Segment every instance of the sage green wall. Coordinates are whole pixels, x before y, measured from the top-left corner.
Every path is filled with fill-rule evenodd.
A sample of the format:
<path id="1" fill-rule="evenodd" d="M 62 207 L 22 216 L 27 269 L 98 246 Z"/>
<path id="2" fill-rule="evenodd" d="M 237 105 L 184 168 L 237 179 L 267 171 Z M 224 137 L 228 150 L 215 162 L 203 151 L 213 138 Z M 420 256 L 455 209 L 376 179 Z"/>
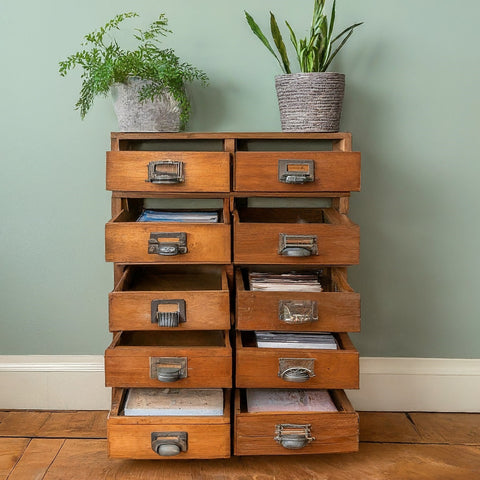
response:
<path id="1" fill-rule="evenodd" d="M 109 339 L 107 331 L 107 294 L 112 285 L 112 267 L 103 262 L 103 226 L 109 215 L 109 194 L 104 191 L 104 153 L 109 147 L 109 132 L 117 128 L 109 100 L 99 99 L 84 122 L 72 108 L 79 89 L 79 72 L 66 80 L 57 75 L 57 62 L 77 49 L 84 33 L 97 27 L 118 12 L 136 9 L 146 23 L 165 10 L 175 35 L 167 41 L 181 56 L 207 71 L 212 81 L 209 89 L 192 88 L 194 113 L 189 129 L 207 131 L 272 131 L 280 129 L 272 76 L 278 72 L 275 62 L 249 31 L 242 14 L 246 8 L 265 26 L 270 8 L 299 28 L 310 20 L 312 0 L 254 0 L 230 1 L 223 0 L 105 1 L 3 0 L 0 9 L 1 168 L 0 173 L 0 354 L 101 354 Z M 352 196 L 352 218 L 362 226 L 361 266 L 350 269 L 352 283 L 362 294 L 362 333 L 353 337 L 363 356 L 478 357 L 480 342 L 479 299 L 480 283 L 480 229 L 477 186 L 480 175 L 478 122 L 480 73 L 478 23 L 480 4 L 477 0 L 464 0 L 459 4 L 438 0 L 338 0 L 339 27 L 363 19 L 366 23 L 353 36 L 335 67 L 347 74 L 347 88 L 342 129 L 353 132 L 354 147 L 363 153 L 363 192 Z"/>

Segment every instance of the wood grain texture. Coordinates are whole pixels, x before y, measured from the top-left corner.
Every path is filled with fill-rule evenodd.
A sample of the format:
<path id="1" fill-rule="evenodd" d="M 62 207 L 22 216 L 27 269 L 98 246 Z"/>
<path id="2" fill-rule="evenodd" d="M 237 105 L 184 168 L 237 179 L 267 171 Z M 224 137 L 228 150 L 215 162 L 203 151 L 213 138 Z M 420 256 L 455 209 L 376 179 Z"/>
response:
<path id="1" fill-rule="evenodd" d="M 40 429 L 50 416 L 51 412 L 39 411 L 0 411 L 0 437 L 12 437 L 16 436 L 29 437 L 37 436 Z"/>
<path id="2" fill-rule="evenodd" d="M 246 332 L 237 332 L 236 349 L 236 386 L 242 388 L 301 388 L 317 388 L 340 389 L 354 389 L 359 388 L 359 355 L 349 340 L 347 334 L 339 334 L 343 347 L 338 350 L 288 349 L 274 348 L 260 348 L 253 346 L 246 346 L 245 336 Z M 314 370 L 315 376 L 300 384 L 286 381 L 278 376 L 280 358 L 314 359 Z"/>
<path id="3" fill-rule="evenodd" d="M 361 444 L 358 454 L 335 454 L 300 456 L 254 456 L 204 461 L 164 462 L 109 459 L 107 455 L 107 440 L 67 440 L 45 476 L 45 480 L 180 480 L 314 480 L 474 480 L 480 470 L 480 449 L 472 446 L 376 444 Z"/>
<path id="4" fill-rule="evenodd" d="M 183 152 L 123 151 L 121 152 L 107 152 L 106 171 L 106 190 L 122 190 L 136 192 L 144 191 L 161 193 L 166 192 L 176 193 L 187 192 L 230 192 L 230 153 L 218 152 Z M 155 184 L 147 181 L 148 177 L 148 163 L 156 161 L 164 161 L 167 160 L 183 162 L 184 181 L 177 184 Z"/>
<path id="5" fill-rule="evenodd" d="M 16 465 L 8 480 L 39 480 L 43 479 L 45 474 L 65 442 L 65 439 L 32 439 L 19 461 Z"/>
<path id="6" fill-rule="evenodd" d="M 260 191 L 267 192 L 299 192 L 360 191 L 360 152 L 301 152 L 289 151 L 287 152 L 237 152 L 235 156 L 235 191 L 252 192 Z M 281 182 L 278 178 L 278 167 L 280 159 L 289 160 L 314 160 L 314 181 L 301 184 L 288 184 Z"/>
<path id="7" fill-rule="evenodd" d="M 121 222 L 109 221 L 105 229 L 106 262 L 129 263 L 214 263 L 222 264 L 231 262 L 230 245 L 230 226 L 225 224 L 213 224 L 209 225 L 184 223 L 180 224 L 148 222 Z M 165 256 L 148 253 L 148 245 L 151 233 L 165 233 L 168 232 L 186 232 L 188 253 L 171 256 Z"/>
<path id="8" fill-rule="evenodd" d="M 359 412 L 360 426 L 360 441 L 367 442 L 389 442 L 412 443 L 423 443 L 420 435 L 415 425 L 410 421 L 405 413 L 397 412 Z"/>
<path id="9" fill-rule="evenodd" d="M 293 264 L 324 265 L 351 265 L 359 263 L 359 227 L 351 222 L 346 215 L 340 214 L 335 215 L 333 209 L 322 209 L 329 217 L 330 223 L 262 223 L 243 221 L 238 212 L 234 211 L 234 263 L 239 264 Z M 305 257 L 290 257 L 279 254 L 279 241 L 281 233 L 289 235 L 317 235 L 318 254 Z M 258 214 L 263 214 L 263 210 L 274 210 L 276 209 L 247 209 L 252 212 L 258 210 Z M 286 209 L 277 209 L 275 213 L 287 215 Z"/>
<path id="10" fill-rule="evenodd" d="M 287 331 L 318 331 L 341 332 L 360 332 L 360 295 L 354 292 L 344 284 L 338 286 L 339 292 L 269 292 L 245 290 L 244 283 L 239 269 L 236 273 L 236 325 L 239 330 L 264 330 Z M 318 320 L 313 322 L 302 324 L 287 324 L 279 319 L 279 303 L 283 300 L 305 300 L 317 302 Z"/>
<path id="11" fill-rule="evenodd" d="M 227 333 L 224 338 L 223 346 L 213 341 L 202 346 L 203 339 L 197 342 L 188 337 L 182 339 L 174 334 L 179 333 L 185 334 L 189 332 L 170 332 L 163 335 L 163 339 L 171 338 L 171 345 L 156 346 L 153 334 L 158 334 L 162 332 L 146 332 L 152 337 L 144 336 L 143 338 L 153 338 L 152 344 L 146 345 L 141 343 L 130 345 L 120 345 L 126 334 L 117 335 L 112 343 L 105 353 L 105 376 L 106 386 L 113 387 L 202 388 L 230 388 L 232 384 L 232 352 Z M 187 357 L 187 377 L 173 382 L 161 382 L 155 378 L 151 378 L 150 367 L 150 361 L 151 357 Z M 205 337 L 205 342 L 209 341 L 208 331 L 191 333 L 198 337 Z M 137 333 L 137 337 L 142 337 Z"/>
<path id="12" fill-rule="evenodd" d="M 0 480 L 6 480 L 27 447 L 30 441 L 28 438 L 0 438 Z"/>
<path id="13" fill-rule="evenodd" d="M 422 443 L 442 443 L 453 444 L 480 445 L 480 415 L 476 414 L 462 413 L 422 413 L 410 413 L 409 415 L 421 436 Z"/>

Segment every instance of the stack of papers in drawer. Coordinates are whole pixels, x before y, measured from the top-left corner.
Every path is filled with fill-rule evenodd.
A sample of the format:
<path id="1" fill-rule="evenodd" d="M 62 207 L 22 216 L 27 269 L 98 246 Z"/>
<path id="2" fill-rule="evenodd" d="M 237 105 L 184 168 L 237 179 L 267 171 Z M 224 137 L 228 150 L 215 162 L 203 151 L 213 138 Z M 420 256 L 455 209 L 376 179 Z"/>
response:
<path id="1" fill-rule="evenodd" d="M 322 292 L 322 287 L 319 280 L 319 275 L 316 273 L 298 273 L 294 272 L 277 274 L 271 273 L 266 273 L 253 272 L 249 273 L 250 291 L 287 291 L 310 292 Z"/>
<path id="2" fill-rule="evenodd" d="M 270 332 L 255 332 L 255 335 L 258 347 L 269 348 L 281 348 L 304 349 L 337 349 L 338 347 L 334 336 L 330 333 L 292 333 Z"/>
<path id="3" fill-rule="evenodd" d="M 137 222 L 176 222 L 199 223 L 218 223 L 218 212 L 192 211 L 165 211 L 146 209 L 145 208 L 137 220 Z"/>
<path id="4" fill-rule="evenodd" d="M 337 411 L 337 410 L 327 390 L 298 390 L 276 389 L 247 389 L 247 406 L 248 412 L 254 413 L 259 412 L 270 412 L 274 411 L 281 412 L 294 412 L 303 411 L 307 412 L 332 411 Z"/>
<path id="5" fill-rule="evenodd" d="M 219 416 L 223 415 L 223 389 L 130 389 L 128 392 L 124 410 L 125 416 Z"/>

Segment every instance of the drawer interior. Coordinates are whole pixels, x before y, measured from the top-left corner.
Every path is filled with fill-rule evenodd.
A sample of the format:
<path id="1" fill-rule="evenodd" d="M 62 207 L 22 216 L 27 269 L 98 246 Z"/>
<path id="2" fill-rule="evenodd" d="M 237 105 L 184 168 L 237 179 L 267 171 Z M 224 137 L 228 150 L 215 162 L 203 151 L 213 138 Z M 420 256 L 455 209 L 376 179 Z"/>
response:
<path id="1" fill-rule="evenodd" d="M 299 351 L 299 350 L 306 351 L 314 351 L 319 353 L 324 352 L 331 353 L 335 353 L 343 350 L 347 350 L 351 349 L 351 341 L 350 343 L 347 334 L 342 334 L 332 333 L 338 345 L 338 349 L 297 349 L 293 348 L 284 350 Z M 240 346 L 244 348 L 258 348 L 256 339 L 254 331 L 242 331 L 237 333 L 240 339 Z M 276 349 L 272 348 L 266 348 L 261 350 L 267 350 L 272 351 Z M 278 349 L 283 350 L 280 346 Z"/>
<path id="2" fill-rule="evenodd" d="M 225 220 L 223 208 L 212 208 L 212 202 L 207 199 L 197 199 L 189 201 L 189 205 L 193 206 L 186 208 L 174 208 L 175 203 L 169 202 L 162 206 L 162 203 L 152 202 L 151 199 L 145 198 L 126 198 L 124 201 L 124 209 L 117 216 L 112 219 L 113 223 L 136 222 L 144 209 L 165 211 L 172 212 L 193 212 L 197 211 L 206 212 L 213 212 L 218 214 L 218 223 L 226 223 Z M 181 224 L 186 222 L 148 222 L 151 223 L 173 223 L 181 225 Z M 206 206 L 202 207 L 202 202 Z M 194 222 L 187 222 L 190 223 L 196 223 Z M 210 223 L 204 223 L 207 225 Z"/>
<path id="3" fill-rule="evenodd" d="M 159 331 L 134 331 L 130 332 L 122 332 L 116 342 L 115 347 L 141 347 L 145 346 L 166 347 L 226 347 L 226 341 L 225 333 L 222 331 L 171 331 L 167 332 Z"/>
<path id="4" fill-rule="evenodd" d="M 325 209 L 317 208 L 262 208 L 240 207 L 238 210 L 238 214 L 239 222 L 248 223 L 286 223 L 290 224 L 295 223 L 312 223 L 316 224 L 331 223 L 329 218 L 326 214 Z"/>
<path id="5" fill-rule="evenodd" d="M 223 267 L 212 265 L 174 265 L 152 266 L 145 265 L 143 266 L 128 266 L 115 288 L 114 292 L 127 291 L 193 291 L 216 290 L 228 290 L 227 280 L 225 271 Z"/>

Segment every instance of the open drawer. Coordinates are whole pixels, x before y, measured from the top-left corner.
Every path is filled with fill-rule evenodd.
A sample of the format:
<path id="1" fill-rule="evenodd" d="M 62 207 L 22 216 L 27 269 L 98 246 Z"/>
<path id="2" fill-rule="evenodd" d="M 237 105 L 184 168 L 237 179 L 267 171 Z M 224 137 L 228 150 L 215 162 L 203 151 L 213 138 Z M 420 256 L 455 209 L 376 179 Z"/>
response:
<path id="1" fill-rule="evenodd" d="M 224 391 L 224 403 L 223 416 L 124 416 L 125 399 L 127 390 L 114 388 L 112 396 L 112 407 L 107 421 L 108 451 L 110 457 L 117 458 L 150 459 L 189 459 L 212 458 L 230 458 L 230 390 Z"/>
<path id="2" fill-rule="evenodd" d="M 246 391 L 242 389 L 235 392 L 235 426 L 234 451 L 235 455 L 281 455 L 353 452 L 358 450 L 359 427 L 357 414 L 351 405 L 343 390 L 330 390 L 329 394 L 338 411 L 312 412 L 278 412 L 274 411 L 251 413 L 247 410 Z"/>
<path id="3" fill-rule="evenodd" d="M 297 348 L 258 348 L 254 332 L 248 331 L 236 332 L 236 386 L 242 388 L 294 388 L 300 385 L 304 388 L 353 389 L 359 388 L 359 354 L 346 333 L 336 333 L 335 337 L 339 349 L 326 350 Z"/>
<path id="4" fill-rule="evenodd" d="M 112 343 L 105 352 L 105 374 L 106 386 L 113 387 L 204 388 L 230 388 L 232 384 L 232 353 L 227 331 L 168 331 L 144 332 L 136 331 L 134 332 L 120 332 L 115 335 Z"/>
<path id="5" fill-rule="evenodd" d="M 230 329 L 229 291 L 225 267 L 210 265 L 148 265 L 144 266 L 127 266 L 114 291 L 109 294 L 109 313 L 110 331 L 149 330 L 224 330 Z"/>
<path id="6" fill-rule="evenodd" d="M 215 263 L 223 264 L 230 263 L 230 230 L 229 219 L 224 217 L 223 210 L 215 210 L 218 215 L 219 223 L 155 222 L 136 222 L 142 210 L 136 207 L 129 210 L 124 209 L 106 224 L 105 233 L 105 239 L 106 261 L 121 263 Z"/>
<path id="7" fill-rule="evenodd" d="M 347 192 L 360 190 L 360 152 L 342 152 L 338 151 L 330 152 L 301 151 L 275 152 L 237 152 L 235 158 L 235 190 L 242 192 Z"/>
<path id="8" fill-rule="evenodd" d="M 274 291 L 250 291 L 248 276 L 249 271 L 262 272 L 282 273 L 290 271 L 284 267 L 264 267 L 260 266 L 236 270 L 236 325 L 239 330 L 314 331 L 345 332 L 360 332 L 360 295 L 353 290 L 348 283 L 346 269 L 338 267 L 324 267 L 314 270 L 307 270 L 303 267 L 301 271 L 318 274 L 322 292 Z"/>
<path id="9" fill-rule="evenodd" d="M 339 213 L 335 208 L 255 208 L 245 207 L 234 211 L 234 263 L 239 264 L 304 264 L 327 265 L 351 265 L 359 263 L 359 227 L 349 219 L 347 215 Z"/>
<path id="10" fill-rule="evenodd" d="M 113 151 L 107 153 L 106 170 L 107 190 L 139 192 L 173 193 L 192 192 L 230 192 L 230 154 L 226 152 L 160 151 Z"/>

